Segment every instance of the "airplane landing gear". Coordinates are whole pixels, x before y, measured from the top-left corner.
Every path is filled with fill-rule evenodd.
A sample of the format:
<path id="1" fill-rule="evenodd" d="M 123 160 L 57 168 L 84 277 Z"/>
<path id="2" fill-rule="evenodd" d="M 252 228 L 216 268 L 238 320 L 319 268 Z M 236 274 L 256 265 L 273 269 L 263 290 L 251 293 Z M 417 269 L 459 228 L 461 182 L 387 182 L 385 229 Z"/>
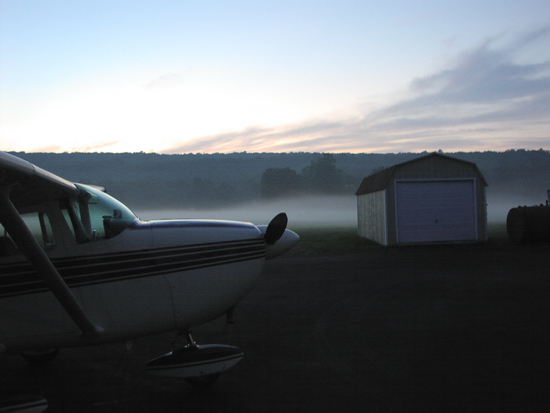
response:
<path id="1" fill-rule="evenodd" d="M 189 331 L 185 331 L 184 334 L 188 342 L 187 346 L 173 351 L 155 359 L 147 363 L 146 368 L 149 373 L 162 376 L 183 378 L 190 384 L 194 386 L 205 387 L 211 386 L 218 378 L 220 373 L 234 366 L 243 358 L 244 354 L 241 349 L 232 346 L 222 345 L 197 345 L 193 339 Z"/>
<path id="2" fill-rule="evenodd" d="M 190 377 L 184 377 L 185 381 L 189 384 L 194 387 L 201 387 L 206 388 L 212 386 L 216 382 L 220 375 L 220 373 L 215 373 L 202 376 Z M 188 344 L 181 349 L 175 351 L 179 352 L 186 351 L 188 352 L 200 349 L 198 345 L 194 340 L 191 334 L 191 331 L 185 331 L 180 335 L 184 335 L 186 339 Z"/>
<path id="3" fill-rule="evenodd" d="M 187 383 L 194 387 L 201 387 L 206 388 L 212 386 L 216 382 L 220 375 L 220 373 L 215 373 L 202 376 L 190 377 L 186 377 L 184 378 Z M 194 350 L 198 350 L 199 347 L 193 338 L 190 331 L 186 331 L 182 333 L 186 337 L 188 344 L 184 348 L 176 351 L 180 351 L 187 349 L 189 349 L 185 351 Z"/>
<path id="4" fill-rule="evenodd" d="M 186 330 L 181 333 L 181 335 L 184 335 L 186 339 L 188 344 L 183 348 L 185 348 L 189 347 L 198 348 L 198 346 L 196 342 L 194 340 L 191 334 L 191 332 L 190 330 Z"/>

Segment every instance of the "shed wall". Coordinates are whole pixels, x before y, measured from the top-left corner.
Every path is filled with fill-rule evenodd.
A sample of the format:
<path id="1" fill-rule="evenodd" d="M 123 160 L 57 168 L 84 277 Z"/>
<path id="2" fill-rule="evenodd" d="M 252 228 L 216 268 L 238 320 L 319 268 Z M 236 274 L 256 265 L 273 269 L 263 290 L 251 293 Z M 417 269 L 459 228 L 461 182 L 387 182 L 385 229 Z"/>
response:
<path id="1" fill-rule="evenodd" d="M 386 213 L 386 190 L 365 194 L 357 197 L 358 207 L 358 235 L 377 242 L 383 245 L 387 245 L 387 224 Z"/>

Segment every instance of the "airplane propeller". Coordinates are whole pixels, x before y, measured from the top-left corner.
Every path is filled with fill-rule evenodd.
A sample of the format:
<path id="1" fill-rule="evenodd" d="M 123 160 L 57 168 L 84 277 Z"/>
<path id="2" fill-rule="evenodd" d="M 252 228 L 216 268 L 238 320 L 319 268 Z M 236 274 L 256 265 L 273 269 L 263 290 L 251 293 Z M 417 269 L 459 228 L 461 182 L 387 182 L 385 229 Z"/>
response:
<path id="1" fill-rule="evenodd" d="M 268 245 L 272 245 L 276 243 L 283 235 L 286 229 L 287 224 L 288 220 L 286 213 L 280 213 L 272 219 L 268 225 L 266 230 L 264 234 L 264 239 Z"/>
<path id="2" fill-rule="evenodd" d="M 268 225 L 259 225 L 257 226 L 263 235 L 266 243 L 266 259 L 270 259 L 282 254 L 292 248 L 298 242 L 300 238 L 297 234 L 290 230 L 286 229 L 288 221 L 286 213 L 280 213 L 272 219 Z"/>

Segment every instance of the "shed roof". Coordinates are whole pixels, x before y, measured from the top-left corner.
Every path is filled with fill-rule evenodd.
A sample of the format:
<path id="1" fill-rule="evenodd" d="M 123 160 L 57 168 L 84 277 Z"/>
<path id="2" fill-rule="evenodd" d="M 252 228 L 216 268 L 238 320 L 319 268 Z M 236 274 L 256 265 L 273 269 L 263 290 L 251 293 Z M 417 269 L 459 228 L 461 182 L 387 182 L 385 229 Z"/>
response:
<path id="1" fill-rule="evenodd" d="M 403 165 L 420 161 L 430 157 L 436 156 L 457 162 L 460 162 L 471 165 L 476 171 L 481 179 L 484 186 L 488 186 L 483 176 L 475 163 L 459 159 L 435 152 L 430 154 L 394 165 L 390 167 L 375 173 L 363 179 L 355 195 L 357 196 L 379 191 L 385 189 L 389 183 L 395 170 Z"/>

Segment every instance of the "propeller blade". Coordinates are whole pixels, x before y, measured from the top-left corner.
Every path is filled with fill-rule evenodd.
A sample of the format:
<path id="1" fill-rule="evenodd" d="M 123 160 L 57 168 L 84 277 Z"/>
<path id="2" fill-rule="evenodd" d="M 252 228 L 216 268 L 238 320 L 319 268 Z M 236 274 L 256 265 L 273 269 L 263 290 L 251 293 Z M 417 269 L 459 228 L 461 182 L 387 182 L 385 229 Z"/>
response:
<path id="1" fill-rule="evenodd" d="M 288 220 L 286 213 L 280 213 L 271 220 L 267 227 L 264 237 L 265 240 L 268 245 L 272 245 L 276 243 L 283 235 L 287 226 Z"/>

